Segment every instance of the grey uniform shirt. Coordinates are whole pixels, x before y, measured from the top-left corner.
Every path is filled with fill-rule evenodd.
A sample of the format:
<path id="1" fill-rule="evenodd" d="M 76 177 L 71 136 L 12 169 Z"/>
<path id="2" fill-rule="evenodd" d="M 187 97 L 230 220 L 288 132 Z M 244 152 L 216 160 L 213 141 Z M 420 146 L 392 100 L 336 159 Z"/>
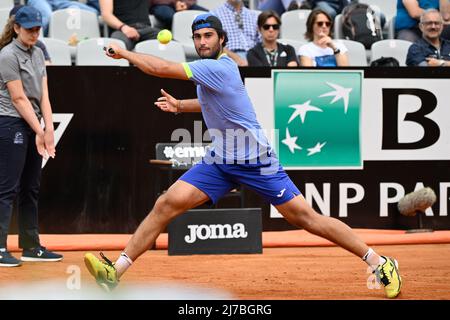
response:
<path id="1" fill-rule="evenodd" d="M 42 50 L 33 46 L 30 50 L 21 44 L 16 38 L 11 43 L 4 47 L 0 52 L 0 116 L 4 116 L 21 117 L 14 106 L 6 84 L 11 81 L 17 80 L 21 80 L 25 94 L 31 103 L 36 114 L 39 119 L 41 118 L 41 111 L 40 107 L 43 89 L 42 84 L 43 77 L 47 77 L 44 56 Z"/>

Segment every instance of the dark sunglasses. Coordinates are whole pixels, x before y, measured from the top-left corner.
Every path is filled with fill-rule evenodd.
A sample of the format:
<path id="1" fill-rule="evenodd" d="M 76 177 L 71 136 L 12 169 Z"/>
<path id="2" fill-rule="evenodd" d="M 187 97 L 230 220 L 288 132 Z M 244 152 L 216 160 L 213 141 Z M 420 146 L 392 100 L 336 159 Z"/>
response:
<path id="1" fill-rule="evenodd" d="M 273 29 L 274 30 L 279 30 L 280 26 L 279 24 L 265 24 L 261 27 L 265 30 L 269 30 L 271 26 Z"/>
<path id="2" fill-rule="evenodd" d="M 320 22 L 316 22 L 316 23 L 319 27 L 323 27 L 324 23 L 327 27 L 329 27 L 331 26 L 331 22 L 327 22 L 321 21 Z"/>

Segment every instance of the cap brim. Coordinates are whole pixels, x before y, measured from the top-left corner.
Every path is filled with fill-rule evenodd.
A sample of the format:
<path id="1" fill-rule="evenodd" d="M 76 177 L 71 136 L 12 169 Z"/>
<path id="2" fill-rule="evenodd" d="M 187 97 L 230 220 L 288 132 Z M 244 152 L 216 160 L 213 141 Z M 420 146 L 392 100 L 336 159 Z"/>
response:
<path id="1" fill-rule="evenodd" d="M 42 23 L 40 22 L 28 22 L 26 23 L 20 24 L 20 26 L 26 29 L 30 29 L 36 27 L 42 27 Z"/>

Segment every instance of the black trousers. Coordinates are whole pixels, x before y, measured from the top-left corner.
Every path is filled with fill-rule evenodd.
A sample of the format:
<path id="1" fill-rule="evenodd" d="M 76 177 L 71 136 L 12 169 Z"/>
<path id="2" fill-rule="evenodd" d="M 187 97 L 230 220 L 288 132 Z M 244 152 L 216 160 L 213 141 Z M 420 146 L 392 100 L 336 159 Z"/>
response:
<path id="1" fill-rule="evenodd" d="M 23 118 L 18 118 L 6 116 L 0 116 L 0 248 L 6 248 L 8 233 L 14 202 L 17 198 L 18 210 L 19 247 L 27 249 L 39 246 L 38 217 L 38 201 L 40 185 L 42 158 L 38 153 L 35 142 L 35 134 Z"/>

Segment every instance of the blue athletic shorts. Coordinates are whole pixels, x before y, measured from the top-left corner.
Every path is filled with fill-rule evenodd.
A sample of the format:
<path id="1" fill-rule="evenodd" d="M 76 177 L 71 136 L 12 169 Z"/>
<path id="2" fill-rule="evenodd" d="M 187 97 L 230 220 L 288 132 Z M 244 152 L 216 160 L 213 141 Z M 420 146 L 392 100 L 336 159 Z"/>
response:
<path id="1" fill-rule="evenodd" d="M 273 205 L 280 205 L 294 198 L 295 196 L 300 195 L 300 191 L 291 180 L 279 163 L 278 159 L 272 155 L 264 164 L 260 162 L 253 164 L 218 164 L 214 163 L 210 164 L 204 161 L 197 164 L 190 169 L 185 173 L 179 179 L 192 185 L 204 192 L 214 204 L 223 196 L 241 184 L 253 190 Z"/>

